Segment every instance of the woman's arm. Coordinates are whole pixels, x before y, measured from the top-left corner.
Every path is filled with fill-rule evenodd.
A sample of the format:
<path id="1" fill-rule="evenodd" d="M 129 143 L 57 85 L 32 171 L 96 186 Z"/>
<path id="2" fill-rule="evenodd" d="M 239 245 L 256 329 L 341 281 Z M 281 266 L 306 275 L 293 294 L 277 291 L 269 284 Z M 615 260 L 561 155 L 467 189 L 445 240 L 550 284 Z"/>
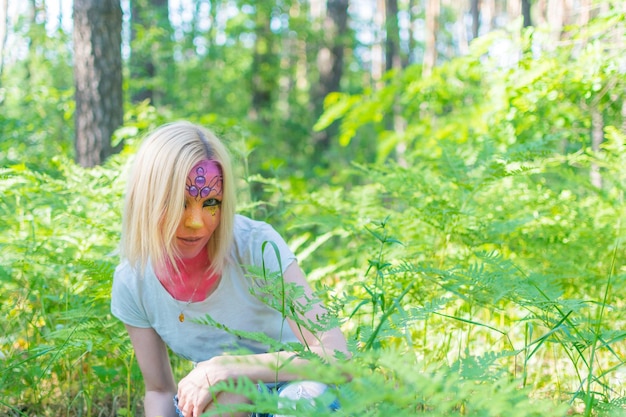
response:
<path id="1" fill-rule="evenodd" d="M 210 391 L 210 387 L 220 382 L 241 377 L 246 377 L 254 381 L 261 381 L 266 382 L 295 380 L 300 377 L 297 373 L 286 370 L 283 365 L 289 362 L 289 369 L 293 370 L 300 364 L 304 364 L 308 361 L 297 357 L 295 353 L 282 351 L 270 353 L 233 356 L 218 356 L 200 363 L 184 378 L 179 382 L 179 400 L 192 402 L 195 404 L 190 408 L 203 410 L 212 400 L 212 395 L 218 394 Z M 287 319 L 292 330 L 304 345 L 309 347 L 311 351 L 324 358 L 332 361 L 336 351 L 348 355 L 346 339 L 339 328 L 334 328 L 315 334 L 301 326 L 291 319 Z M 303 272 L 297 262 L 293 262 L 286 270 L 283 275 L 286 283 L 293 283 L 304 288 L 304 295 L 300 302 L 305 303 L 307 298 L 312 299 L 312 290 L 306 280 Z M 304 321 L 315 321 L 326 313 L 325 307 L 318 303 L 305 313 Z"/>
<path id="2" fill-rule="evenodd" d="M 166 346 L 158 334 L 151 328 L 141 328 L 125 325 L 134 348 L 135 354 L 144 379 L 145 389 L 144 405 L 146 417 L 177 417 L 173 403 L 173 398 L 177 391 Z"/>
<path id="3" fill-rule="evenodd" d="M 309 347 L 311 351 L 328 360 L 333 360 L 336 351 L 349 356 L 346 339 L 341 330 L 337 327 L 314 334 L 309 330 L 305 328 L 307 322 L 315 323 L 322 317 L 328 313 L 322 304 L 318 302 L 308 311 L 304 312 L 304 317 L 299 319 L 306 324 L 300 327 L 294 320 L 288 319 L 289 324 L 293 332 L 300 340 L 305 345 Z M 286 283 L 292 283 L 304 289 L 304 295 L 302 299 L 298 300 L 304 304 L 307 299 L 313 299 L 313 291 L 306 280 L 305 275 L 295 260 L 287 268 L 283 276 Z"/>

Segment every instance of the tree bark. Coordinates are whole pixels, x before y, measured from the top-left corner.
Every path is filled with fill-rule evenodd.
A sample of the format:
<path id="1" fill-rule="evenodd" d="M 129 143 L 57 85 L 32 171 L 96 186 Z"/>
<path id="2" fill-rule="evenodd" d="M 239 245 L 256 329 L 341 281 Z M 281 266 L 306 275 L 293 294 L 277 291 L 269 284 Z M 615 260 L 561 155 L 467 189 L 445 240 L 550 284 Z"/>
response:
<path id="1" fill-rule="evenodd" d="M 325 97 L 332 92 L 340 91 L 340 85 L 343 73 L 345 46 L 345 38 L 347 30 L 349 0 L 328 0 L 323 24 L 324 42 L 317 56 L 317 62 L 319 73 L 319 81 L 314 96 L 316 116 L 320 116 L 323 112 L 323 105 Z M 338 125 L 334 123 L 326 129 L 317 133 L 315 137 L 315 143 L 316 155 L 320 155 L 329 149 L 331 138 L 336 135 Z"/>
<path id="2" fill-rule="evenodd" d="M 484 32 L 489 32 L 493 30 L 496 26 L 497 10 L 496 4 L 496 0 L 481 0 L 481 6 L 480 11 L 482 18 L 483 22 L 487 24 L 487 28 Z"/>
<path id="3" fill-rule="evenodd" d="M 210 62 L 216 59 L 216 53 L 218 30 L 218 7 L 220 7 L 220 0 L 214 0 L 210 2 L 210 6 L 209 21 L 210 26 L 208 31 L 206 35 L 208 40 L 208 50 L 207 54 Z"/>
<path id="4" fill-rule="evenodd" d="M 470 32 L 468 35 L 466 20 L 466 9 L 462 7 L 458 9 L 457 16 L 458 20 L 456 24 L 458 54 L 461 56 L 466 56 L 469 52 L 470 48 L 469 47 L 470 39 L 472 35 Z"/>
<path id="5" fill-rule="evenodd" d="M 386 28 L 385 56 L 386 64 L 386 70 L 388 71 L 392 69 L 400 69 L 402 65 L 400 53 L 400 38 L 398 16 L 398 0 L 385 0 L 385 10 L 386 20 L 385 24 Z"/>
<path id="6" fill-rule="evenodd" d="M 440 13 L 440 0 L 427 0 L 426 13 L 425 54 L 424 52 L 423 71 L 422 69 L 423 76 L 429 76 L 437 61 L 437 38 L 438 24 Z"/>
<path id="7" fill-rule="evenodd" d="M 324 38 L 324 44 L 321 48 L 317 58 L 317 62 L 319 70 L 319 88 L 317 93 L 318 103 L 330 92 L 339 91 L 340 83 L 343 73 L 343 68 L 345 43 L 344 38 L 347 32 L 348 12 L 349 0 L 327 0 L 327 7 L 323 26 Z"/>
<path id="8" fill-rule="evenodd" d="M 622 122 L 621 127 L 622 133 L 626 135 L 626 101 L 625 99 L 622 103 L 621 110 Z"/>
<path id="9" fill-rule="evenodd" d="M 75 159 L 82 167 L 92 167 L 103 163 L 106 158 L 119 150 L 119 146 L 114 149 L 111 143 L 112 134 L 123 123 L 122 74 L 121 43 L 122 11 L 119 0 L 74 0 L 73 9 L 74 28 L 73 33 L 75 61 L 74 65 L 76 110 L 75 111 Z"/>
<path id="10" fill-rule="evenodd" d="M 522 0 L 521 3 L 521 10 L 523 18 L 523 27 L 527 27 L 532 26 L 531 13 L 531 1 L 529 0 Z"/>
<path id="11" fill-rule="evenodd" d="M 546 16 L 547 0 L 537 0 L 536 2 L 535 11 L 536 11 L 535 15 L 537 18 L 537 26 L 541 26 L 545 25 L 546 21 Z"/>
<path id="12" fill-rule="evenodd" d="M 591 109 L 591 145 L 592 151 L 596 154 L 600 152 L 600 146 L 603 140 L 604 134 L 603 135 L 604 125 L 602 113 L 595 104 Z M 597 163 L 593 162 L 590 168 L 590 181 L 592 185 L 599 189 L 602 188 L 602 174 L 600 173 L 600 169 Z"/>
<path id="13" fill-rule="evenodd" d="M 141 102 L 145 100 L 155 103 L 155 94 L 159 95 L 155 90 L 155 78 L 157 74 L 158 58 L 159 55 L 158 50 L 162 42 L 154 42 L 150 45 L 141 44 L 137 45 L 137 27 L 143 27 L 147 32 L 151 29 L 169 27 L 169 17 L 168 0 L 131 0 L 131 37 L 130 76 L 131 82 L 138 88 L 133 88 L 131 99 L 133 103 Z M 165 33 L 170 33 L 167 29 Z"/>
<path id="14" fill-rule="evenodd" d="M 407 55 L 406 66 L 413 64 L 415 62 L 414 55 L 417 43 L 415 37 L 415 22 L 417 18 L 416 16 L 417 14 L 415 10 L 416 8 L 415 0 L 408 0 L 408 14 L 409 18 L 408 35 L 408 51 Z"/>
<path id="15" fill-rule="evenodd" d="M 386 70 L 402 70 L 402 62 L 400 50 L 400 35 L 398 17 L 398 0 L 386 0 L 386 7 L 385 11 L 386 19 L 386 46 L 385 50 L 386 54 Z M 401 107 L 396 99 L 392 107 L 392 113 L 390 118 L 388 117 L 386 123 L 388 129 L 393 131 L 399 135 L 406 130 L 406 123 L 401 114 Z M 405 160 L 404 156 L 406 149 L 406 145 L 404 141 L 399 141 L 395 148 L 397 161 L 403 166 L 405 166 Z"/>
<path id="16" fill-rule="evenodd" d="M 549 26 L 549 30 L 551 31 L 554 42 L 554 46 L 560 41 L 561 37 L 562 29 L 564 25 L 565 19 L 565 5 L 563 0 L 548 0 L 547 7 L 547 22 Z"/>
<path id="17" fill-rule="evenodd" d="M 8 0 L 0 0 L 0 81 L 3 73 L 4 64 L 5 50 L 8 34 Z"/>
<path id="18" fill-rule="evenodd" d="M 472 39 L 478 38 L 480 23 L 480 5 L 479 0 L 471 0 L 470 10 L 472 18 Z"/>
<path id="19" fill-rule="evenodd" d="M 384 26 L 386 18 L 385 13 L 386 9 L 385 0 L 375 0 L 375 12 L 373 16 L 373 32 L 375 37 L 371 46 L 371 66 L 370 70 L 371 78 L 371 85 L 374 90 L 380 90 L 383 86 L 382 78 L 385 70 L 384 53 L 384 41 L 380 35 L 380 34 L 384 32 Z"/>
<path id="20" fill-rule="evenodd" d="M 507 0 L 507 13 L 508 21 L 511 22 L 515 21 L 520 15 L 521 13 L 521 0 Z"/>
<path id="21" fill-rule="evenodd" d="M 270 26 L 272 4 L 269 4 L 268 0 L 260 0 L 256 2 L 255 25 L 255 38 L 253 50 L 253 60 L 251 68 L 251 96 L 252 105 L 249 112 L 249 116 L 251 120 L 259 121 L 265 124 L 269 124 L 269 115 L 266 113 L 271 109 L 273 101 L 273 94 L 277 89 L 277 72 L 278 67 L 276 63 L 277 58 L 274 49 L 274 35 Z"/>

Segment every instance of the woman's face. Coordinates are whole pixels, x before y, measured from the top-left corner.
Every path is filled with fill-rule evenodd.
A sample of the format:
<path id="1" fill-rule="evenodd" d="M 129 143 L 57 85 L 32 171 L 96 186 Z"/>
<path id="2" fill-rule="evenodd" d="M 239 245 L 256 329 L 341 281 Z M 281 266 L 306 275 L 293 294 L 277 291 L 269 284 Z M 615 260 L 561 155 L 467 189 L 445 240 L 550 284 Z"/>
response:
<path id="1" fill-rule="evenodd" d="M 175 240 L 176 246 L 182 259 L 189 259 L 198 255 L 201 251 L 206 250 L 206 246 L 220 222 L 220 210 L 222 199 L 222 187 L 223 183 L 222 174 L 219 164 L 212 160 L 202 160 L 192 168 L 187 177 L 185 188 L 185 206 L 184 213 L 176 232 Z"/>

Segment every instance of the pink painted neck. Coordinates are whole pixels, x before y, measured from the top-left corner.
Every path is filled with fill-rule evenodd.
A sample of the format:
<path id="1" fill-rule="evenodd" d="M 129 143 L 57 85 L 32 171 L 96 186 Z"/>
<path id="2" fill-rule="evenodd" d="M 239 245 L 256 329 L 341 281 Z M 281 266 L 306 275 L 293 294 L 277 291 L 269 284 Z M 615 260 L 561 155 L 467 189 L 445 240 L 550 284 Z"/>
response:
<path id="1" fill-rule="evenodd" d="M 198 255 L 193 258 L 182 260 L 177 260 L 178 273 L 169 262 L 165 268 L 158 270 L 156 274 L 159 280 L 166 290 L 176 299 L 180 301 L 193 302 L 199 302 L 205 300 L 208 295 L 215 289 L 220 279 L 221 275 L 217 273 L 209 273 L 208 270 L 210 263 L 207 252 L 203 250 Z"/>

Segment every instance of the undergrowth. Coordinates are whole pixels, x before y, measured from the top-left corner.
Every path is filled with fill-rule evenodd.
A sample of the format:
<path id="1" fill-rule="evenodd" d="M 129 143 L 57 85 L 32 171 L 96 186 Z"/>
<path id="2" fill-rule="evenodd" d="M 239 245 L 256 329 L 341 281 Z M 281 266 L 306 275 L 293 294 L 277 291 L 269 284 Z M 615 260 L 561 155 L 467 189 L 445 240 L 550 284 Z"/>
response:
<path id="1" fill-rule="evenodd" d="M 557 176 L 567 166 L 546 161 L 524 172 L 466 167 L 462 178 L 452 175 L 460 170 L 434 173 L 427 162 L 410 168 L 395 166 L 355 166 L 356 171 L 377 180 L 345 191 L 330 187 L 306 194 L 287 189 L 283 228 L 317 289 L 317 294 L 338 318 L 349 340 L 353 359 L 331 365 L 312 357 L 312 366 L 304 371 L 313 379 L 336 382 L 342 407 L 335 415 L 563 416 L 569 414 L 614 416 L 624 414 L 624 261 L 620 227 L 606 227 L 598 234 L 589 229 L 618 224 L 624 210 L 612 202 L 614 193 L 588 193 L 551 187 L 539 180 L 546 175 Z M 142 380 L 124 329 L 109 313 L 109 292 L 118 235 L 124 171 L 123 156 L 101 168 L 86 171 L 60 158 L 46 171 L 21 165 L 2 169 L 0 180 L 2 190 L 0 254 L 3 322 L 0 341 L 3 369 L 0 379 L 2 414 L 14 416 L 47 415 L 141 415 Z M 303 408 L 296 415 L 324 415 L 324 398 L 313 409 Z M 178 358 L 173 360 L 176 374 L 181 377 L 191 366 Z M 606 159 L 606 166 L 623 176 L 621 160 Z M 257 398 L 260 407 L 276 408 L 275 398 Z M 243 382 L 225 389 L 250 393 L 250 385 Z"/>
<path id="2" fill-rule="evenodd" d="M 332 415 L 401 416 L 626 416 L 626 302 L 626 245 L 624 238 L 626 166 L 626 138 L 621 128 L 624 78 L 618 56 L 593 53 L 613 41 L 610 31 L 599 30 L 586 49 L 544 50 L 541 60 L 534 56 L 533 31 L 526 32 L 519 46 L 519 62 L 511 69 L 487 61 L 490 38 L 473 42 L 471 54 L 436 67 L 431 77 L 422 79 L 420 67 L 408 68 L 379 91 L 352 96 L 331 95 L 326 124 L 341 118 L 340 139 L 344 146 L 365 127 L 378 136 L 377 161 L 357 161 L 346 171 L 326 173 L 332 179 L 312 189 L 303 178 L 244 175 L 240 212 L 272 223 L 287 239 L 315 288 L 347 335 L 352 358 L 331 364 L 311 356 L 311 366 L 302 371 L 312 378 L 336 383 L 342 408 Z M 143 383 L 127 335 L 109 311 L 110 286 L 117 255 L 125 165 L 132 148 L 95 169 L 80 169 L 64 156 L 48 157 L 50 149 L 66 151 L 68 142 L 44 143 L 16 120 L 3 117 L 0 124 L 5 141 L 0 148 L 0 295 L 0 416 L 142 416 Z M 223 388 L 249 394 L 261 409 L 276 409 L 276 398 L 259 395 L 247 380 Z M 598 149 L 588 146 L 590 108 L 603 114 L 603 143 Z M 159 116 L 151 114 L 117 133 L 134 139 Z M 387 131 L 382 115 L 393 113 L 408 122 L 404 131 Z M 297 416 L 327 415 L 324 396 L 319 404 L 294 411 Z M 173 357 L 177 377 L 189 371 L 191 364 Z M 39 152 L 38 157 L 18 164 L 24 146 Z M 252 189 L 263 189 L 264 201 L 242 198 Z M 272 294 L 285 294 L 283 286 L 268 288 Z M 600 174 L 601 184 L 590 181 L 590 173 Z M 35 126 L 46 126 L 44 117 Z"/>

